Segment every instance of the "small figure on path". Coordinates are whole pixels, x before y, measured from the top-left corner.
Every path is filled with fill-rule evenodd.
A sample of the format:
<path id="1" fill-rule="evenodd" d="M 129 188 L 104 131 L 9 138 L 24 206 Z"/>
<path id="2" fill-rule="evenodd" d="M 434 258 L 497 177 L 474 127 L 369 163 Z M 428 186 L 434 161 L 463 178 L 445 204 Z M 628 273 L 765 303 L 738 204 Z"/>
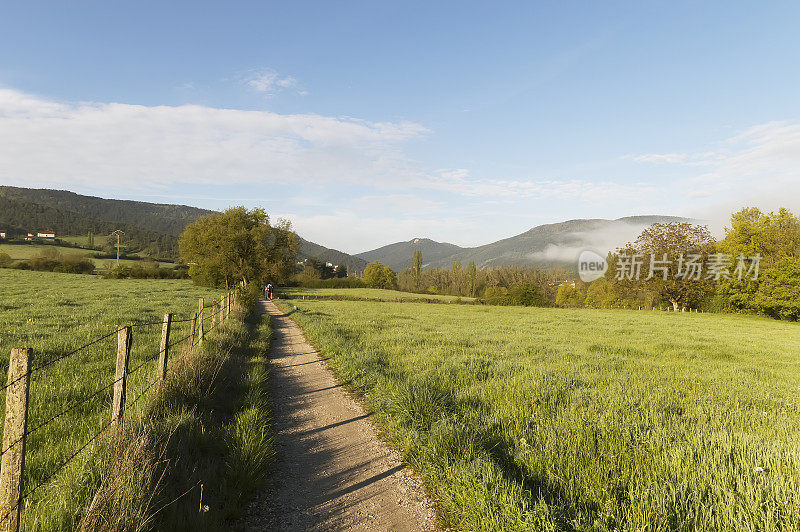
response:
<path id="1" fill-rule="evenodd" d="M 266 299 L 271 300 L 273 299 L 273 287 L 271 283 L 267 283 L 265 290 L 265 293 Z"/>

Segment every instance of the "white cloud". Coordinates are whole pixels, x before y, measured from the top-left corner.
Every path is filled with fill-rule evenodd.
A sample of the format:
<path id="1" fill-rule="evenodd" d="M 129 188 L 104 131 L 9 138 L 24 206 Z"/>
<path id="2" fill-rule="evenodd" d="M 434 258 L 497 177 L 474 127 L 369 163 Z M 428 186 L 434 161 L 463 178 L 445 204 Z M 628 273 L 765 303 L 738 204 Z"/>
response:
<path id="1" fill-rule="evenodd" d="M 268 96 L 273 96 L 282 90 L 292 88 L 302 95 L 307 95 L 306 91 L 298 89 L 298 83 L 296 79 L 290 76 L 282 77 L 276 72 L 266 68 L 265 70 L 251 71 L 245 76 L 245 83 L 250 89 Z"/>
<path id="2" fill-rule="evenodd" d="M 638 201 L 656 192 L 656 188 L 649 184 L 639 183 L 628 185 L 607 180 L 603 181 L 591 181 L 579 179 L 569 180 L 534 180 L 472 179 L 466 169 L 439 171 L 435 176 L 425 176 L 425 183 L 428 188 L 469 196 L 492 198 L 523 199 L 550 199 L 591 203 L 605 202 L 610 199 Z"/>
<path id="3" fill-rule="evenodd" d="M 637 161 L 670 163 L 688 170 L 678 182 L 684 196 L 691 199 L 698 199 L 714 197 L 721 201 L 739 201 L 744 199 L 761 200 L 771 198 L 789 202 L 796 201 L 800 194 L 800 124 L 784 122 L 770 122 L 749 128 L 734 136 L 716 143 L 713 149 L 691 154 L 650 154 L 626 157 Z M 693 173 L 692 167 L 703 167 L 703 173 Z"/>
<path id="4" fill-rule="evenodd" d="M 224 109 L 193 105 L 151 107 L 118 103 L 65 103 L 52 101 L 9 89 L 0 89 L 0 175 L 6 183 L 27 186 L 78 186 L 127 191 L 159 188 L 173 184 L 316 184 L 349 183 L 372 184 L 393 183 L 407 165 L 401 149 L 404 141 L 427 133 L 423 126 L 410 122 L 376 122 L 311 114 L 283 115 L 271 112 Z"/>
<path id="5" fill-rule="evenodd" d="M 661 162 L 666 163 L 676 163 L 685 162 L 689 156 L 684 153 L 670 153 L 662 154 L 650 153 L 652 154 L 634 155 L 628 155 L 622 158 L 629 159 L 640 162 L 653 162 L 657 163 Z"/>

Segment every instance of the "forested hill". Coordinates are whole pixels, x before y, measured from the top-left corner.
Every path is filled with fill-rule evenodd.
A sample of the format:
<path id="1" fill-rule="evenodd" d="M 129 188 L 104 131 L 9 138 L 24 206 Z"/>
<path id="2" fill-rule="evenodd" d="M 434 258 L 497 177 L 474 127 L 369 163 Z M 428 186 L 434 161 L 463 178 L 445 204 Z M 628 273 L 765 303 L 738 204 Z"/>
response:
<path id="1" fill-rule="evenodd" d="M 84 217 L 102 221 L 127 224 L 160 233 L 178 237 L 185 227 L 200 216 L 212 214 L 216 211 L 181 205 L 161 204 L 134 201 L 109 199 L 80 195 L 70 191 L 41 189 L 31 189 L 6 186 L 0 186 L 0 196 L 13 200 L 50 207 L 62 212 L 76 213 Z M 72 234 L 81 234 L 86 231 L 72 230 L 62 230 L 61 232 Z"/>
<path id="2" fill-rule="evenodd" d="M 14 234 L 51 230 L 62 236 L 80 236 L 91 232 L 98 236 L 107 235 L 118 228 L 125 233 L 123 238 L 129 251 L 140 252 L 158 258 L 178 259 L 177 239 L 187 225 L 202 216 L 213 214 L 217 211 L 182 205 L 160 204 L 85 196 L 68 191 L 0 186 L 0 230 L 7 230 Z M 362 271 L 366 264 L 365 260 L 314 243 L 301 238 L 298 259 L 313 258 L 334 264 L 345 264 L 350 271 Z"/>
<path id="3" fill-rule="evenodd" d="M 118 229 L 123 231 L 127 250 L 134 252 L 142 252 L 155 258 L 176 259 L 178 255 L 176 236 L 146 229 L 129 224 L 99 220 L 73 212 L 60 210 L 46 205 L 22 201 L 16 201 L 0 195 L 0 229 L 9 231 L 11 236 L 33 232 L 52 230 L 58 235 L 85 235 L 90 232 L 98 236 L 107 235 Z"/>
<path id="4" fill-rule="evenodd" d="M 419 238 L 394 244 L 356 255 L 370 261 L 377 260 L 398 271 L 410 266 L 413 250 L 422 250 L 424 267 L 448 268 L 453 262 L 458 261 L 463 265 L 473 261 L 480 268 L 500 266 L 516 266 L 542 268 L 562 267 L 573 268 L 581 251 L 585 249 L 592 249 L 602 252 L 615 249 L 634 239 L 646 227 L 654 223 L 685 222 L 697 223 L 697 220 L 668 216 L 653 215 L 627 217 L 614 220 L 600 219 L 579 219 L 537 226 L 521 234 L 484 245 L 470 248 L 463 248 L 450 244 Z"/>

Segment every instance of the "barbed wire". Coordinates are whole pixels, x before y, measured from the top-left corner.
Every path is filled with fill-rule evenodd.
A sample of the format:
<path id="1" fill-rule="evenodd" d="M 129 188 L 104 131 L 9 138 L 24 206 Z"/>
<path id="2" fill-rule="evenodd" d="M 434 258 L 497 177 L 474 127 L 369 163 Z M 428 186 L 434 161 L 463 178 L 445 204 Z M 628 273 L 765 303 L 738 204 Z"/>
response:
<path id="1" fill-rule="evenodd" d="M 135 374 L 148 363 L 152 361 L 160 355 L 163 350 L 159 349 L 155 354 L 148 357 L 122 376 L 79 400 L 28 430 L 19 438 L 0 453 L 0 458 L 27 437 L 106 391 L 128 376 Z M 23 493 L 20 489 L 20 495 L 15 505 L 1 518 L 0 522 L 6 521 L 10 516 L 12 512 L 18 509 L 22 502 L 47 483 L 101 435 L 113 425 L 113 420 L 104 425 L 87 441 L 31 489 Z M 118 333 L 120 327 L 113 331 L 69 352 L 54 358 L 30 370 L 4 385 L 0 390 L 2 392 L 17 382 L 59 361 L 74 355 Z M 158 383 L 160 379 L 155 379 L 146 386 L 130 403 L 126 405 L 126 409 L 132 408 L 146 393 Z M 197 340 L 192 342 L 192 347 L 199 344 L 200 340 L 199 335 L 191 334 L 167 346 L 171 348 L 195 336 Z M 224 314 L 212 322 L 208 330 L 204 334 L 209 333 L 225 322 Z M 131 328 L 160 324 L 164 324 L 164 320 L 156 322 L 132 323 Z M 196 315 L 190 318 L 174 320 L 170 323 L 183 323 L 196 320 Z M 187 350 L 179 359 L 185 358 L 192 352 Z M 207 318 L 211 320 L 214 316 L 210 312 Z M 217 305 L 215 304 L 203 307 L 208 308 Z"/>
<path id="2" fill-rule="evenodd" d="M 113 421 L 107 423 L 85 443 L 42 480 L 32 489 L 23 494 L 20 490 L 20 495 L 15 505 L 0 519 L 0 523 L 8 519 L 13 511 L 14 511 L 21 505 L 22 501 L 29 497 L 40 488 L 47 483 L 67 465 L 82 451 L 98 438 L 103 433 L 111 426 L 113 425 Z"/>

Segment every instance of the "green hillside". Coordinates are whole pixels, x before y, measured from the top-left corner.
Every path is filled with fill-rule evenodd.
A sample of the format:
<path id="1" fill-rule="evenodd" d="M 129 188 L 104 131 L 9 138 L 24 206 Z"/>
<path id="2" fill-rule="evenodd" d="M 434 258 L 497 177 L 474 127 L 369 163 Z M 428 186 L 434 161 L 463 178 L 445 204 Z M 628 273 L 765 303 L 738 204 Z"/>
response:
<path id="1" fill-rule="evenodd" d="M 437 242 L 426 238 L 415 238 L 409 241 L 394 243 L 377 249 L 361 253 L 356 255 L 368 262 L 379 261 L 396 271 L 402 270 L 410 267 L 414 250 L 422 250 L 423 260 L 426 266 L 434 262 L 447 259 L 465 249 L 453 244 Z"/>
<path id="2" fill-rule="evenodd" d="M 100 235 L 107 235 L 113 231 L 120 230 L 124 232 L 124 241 L 126 249 L 131 252 L 140 252 L 155 257 L 178 258 L 177 237 L 125 223 L 99 220 L 79 213 L 55 208 L 50 206 L 32 202 L 14 200 L 4 196 L 0 193 L 0 228 L 9 231 L 11 236 L 46 230 L 54 231 L 58 235 L 84 235 L 90 232 Z"/>
<path id="3" fill-rule="evenodd" d="M 13 200 L 50 207 L 59 211 L 75 213 L 87 218 L 142 228 L 158 233 L 179 236 L 185 227 L 200 216 L 212 214 L 216 211 L 181 205 L 161 204 L 134 201 L 110 199 L 80 195 L 70 191 L 41 189 L 30 189 L 6 186 L 1 186 L 0 196 Z"/>
<path id="4" fill-rule="evenodd" d="M 73 237 L 65 240 L 86 246 L 85 236 L 90 232 L 97 235 L 96 243 L 101 246 L 112 231 L 119 229 L 125 233 L 123 241 L 128 251 L 173 260 L 178 258 L 178 237 L 188 224 L 202 216 L 213 214 L 217 211 L 181 205 L 159 204 L 135 201 L 108 199 L 81 195 L 67 191 L 0 186 L 0 230 L 8 230 L 14 235 L 46 230 L 53 230 L 58 236 Z M 363 259 L 301 239 L 297 259 L 314 258 L 327 262 L 346 265 L 349 271 L 361 271 L 367 264 Z"/>
<path id="5" fill-rule="evenodd" d="M 371 261 L 376 259 L 398 271 L 409 267 L 414 249 L 422 249 L 424 266 L 448 268 L 456 259 L 464 265 L 473 260 L 478 268 L 506 266 L 549 268 L 558 266 L 570 268 L 574 267 L 579 253 L 584 249 L 594 249 L 602 251 L 616 248 L 635 238 L 643 228 L 657 222 L 665 223 L 686 221 L 698 222 L 690 219 L 668 216 L 633 216 L 614 220 L 598 219 L 579 219 L 537 226 L 521 234 L 481 246 L 470 248 L 461 248 L 452 244 L 440 243 L 427 239 L 420 239 L 394 244 L 357 255 Z"/>

